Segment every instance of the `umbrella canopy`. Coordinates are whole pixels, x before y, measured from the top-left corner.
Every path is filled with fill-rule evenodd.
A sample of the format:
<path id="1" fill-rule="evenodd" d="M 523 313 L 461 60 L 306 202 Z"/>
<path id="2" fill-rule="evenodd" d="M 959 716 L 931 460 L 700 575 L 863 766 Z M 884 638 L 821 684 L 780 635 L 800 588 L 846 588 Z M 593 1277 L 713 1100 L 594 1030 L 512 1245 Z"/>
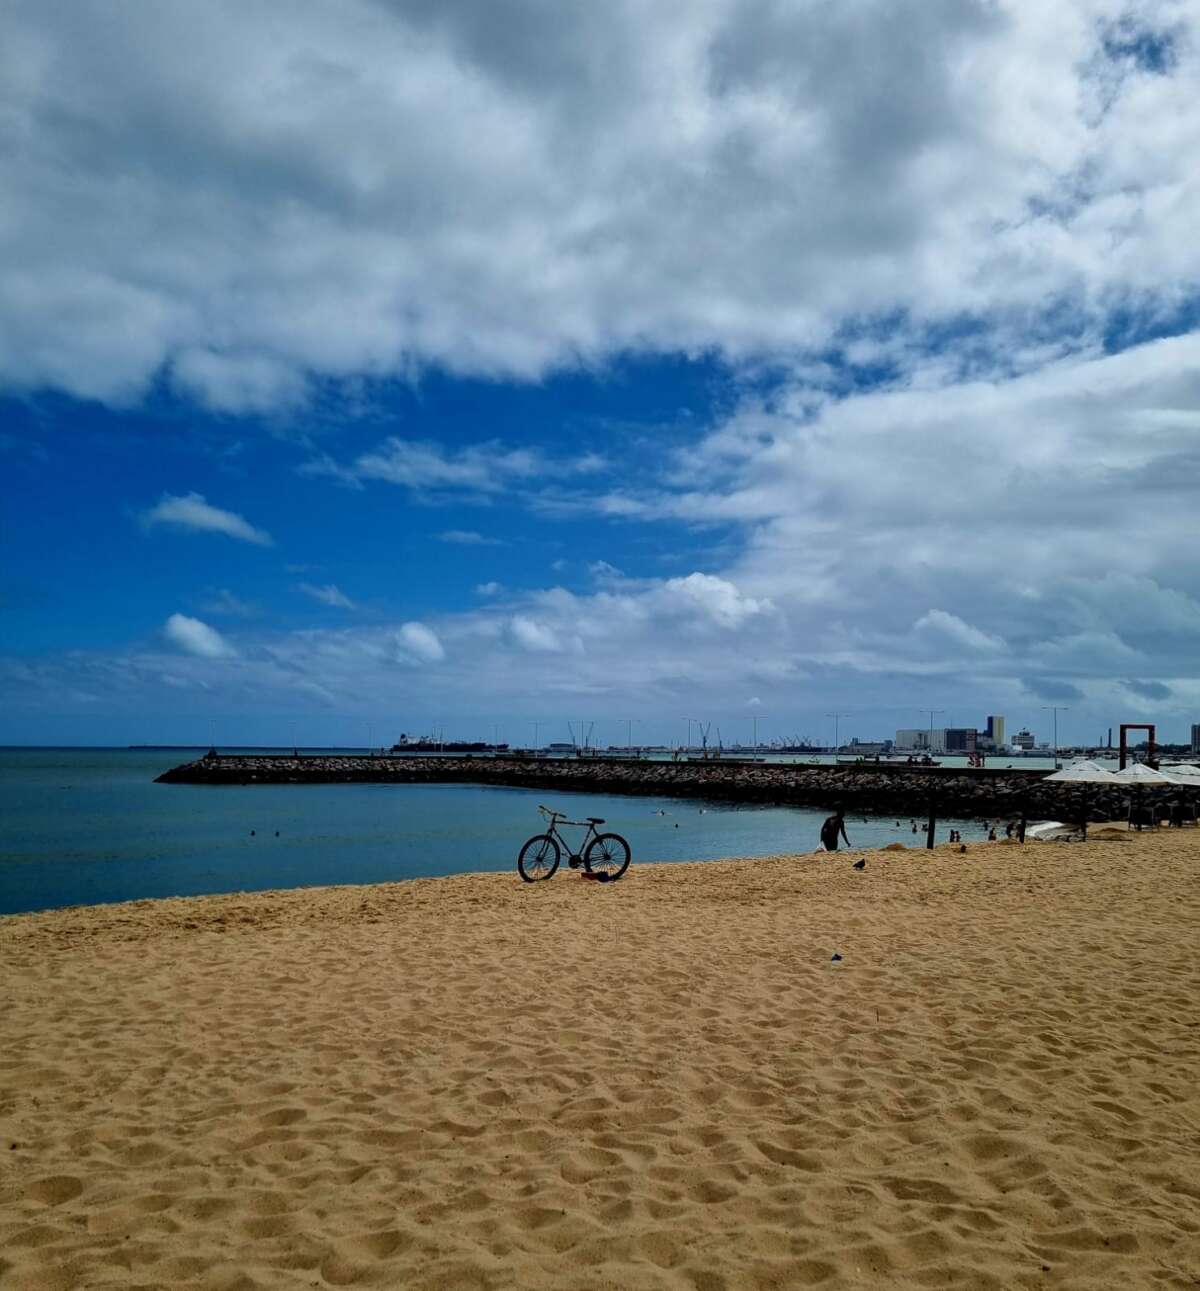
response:
<path id="1" fill-rule="evenodd" d="M 1164 772 L 1173 777 L 1189 780 L 1194 780 L 1200 785 L 1200 766 L 1188 764 L 1169 765 Z"/>
<path id="2" fill-rule="evenodd" d="M 1091 761 L 1085 761 L 1065 768 L 1046 777 L 1044 782 L 1087 783 L 1113 783 L 1116 779 L 1115 775 Z"/>
<path id="3" fill-rule="evenodd" d="M 1166 786 L 1174 783 L 1169 777 L 1141 763 L 1133 763 L 1123 770 L 1112 775 L 1112 782 L 1117 784 L 1131 786 Z"/>

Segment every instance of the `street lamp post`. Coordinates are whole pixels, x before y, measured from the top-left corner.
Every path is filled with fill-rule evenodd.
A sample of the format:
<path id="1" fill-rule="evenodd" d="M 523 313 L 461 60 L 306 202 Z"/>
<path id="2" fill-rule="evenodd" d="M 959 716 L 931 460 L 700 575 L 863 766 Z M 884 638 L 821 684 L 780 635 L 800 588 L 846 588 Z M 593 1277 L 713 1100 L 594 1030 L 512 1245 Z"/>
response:
<path id="1" fill-rule="evenodd" d="M 848 716 L 850 714 L 833 712 L 824 715 L 828 718 L 832 718 L 835 722 L 834 756 L 835 764 L 839 762 L 840 738 L 840 717 L 844 715 Z"/>
<path id="2" fill-rule="evenodd" d="M 934 709 L 922 710 L 922 712 L 928 712 L 929 716 L 929 742 L 928 751 L 931 757 L 933 750 L 932 745 L 933 719 L 936 714 L 943 714 L 946 710 Z"/>
<path id="3" fill-rule="evenodd" d="M 1057 724 L 1057 715 L 1059 711 L 1069 711 L 1068 706 L 1042 706 L 1042 711 L 1051 711 L 1053 714 L 1053 745 L 1055 770 L 1059 768 L 1058 749 Z"/>

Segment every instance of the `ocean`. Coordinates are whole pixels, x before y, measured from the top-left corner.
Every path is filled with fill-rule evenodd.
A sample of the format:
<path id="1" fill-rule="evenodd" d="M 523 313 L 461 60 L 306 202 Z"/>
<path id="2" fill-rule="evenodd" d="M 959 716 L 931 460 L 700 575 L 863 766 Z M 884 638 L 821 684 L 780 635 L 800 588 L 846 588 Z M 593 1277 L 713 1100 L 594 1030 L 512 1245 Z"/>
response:
<path id="1" fill-rule="evenodd" d="M 0 749 L 0 914 L 136 899 L 348 883 L 371 883 L 478 871 L 515 871 L 516 858 L 523 840 L 545 828 L 536 807 L 550 791 L 462 785 L 299 785 L 210 787 L 154 784 L 160 772 L 199 755 L 195 751 L 85 748 Z M 554 793 L 549 804 L 577 819 L 594 814 L 630 841 L 634 861 L 683 861 L 813 850 L 826 812 L 796 808 L 706 803 L 690 799 Z M 847 819 L 852 848 L 924 842 L 924 834 L 912 835 L 909 819 Z M 939 841 L 954 827 L 968 840 L 986 836 L 982 822 L 939 821 Z M 555 881 L 574 880 L 565 865 Z"/>

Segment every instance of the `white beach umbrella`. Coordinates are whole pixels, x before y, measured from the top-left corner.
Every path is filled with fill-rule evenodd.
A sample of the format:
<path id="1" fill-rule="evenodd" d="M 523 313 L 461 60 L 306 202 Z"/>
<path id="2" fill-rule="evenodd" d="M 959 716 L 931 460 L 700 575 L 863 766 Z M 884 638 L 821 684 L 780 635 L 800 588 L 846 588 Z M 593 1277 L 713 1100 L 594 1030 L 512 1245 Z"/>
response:
<path id="1" fill-rule="evenodd" d="M 1112 781 L 1118 784 L 1135 787 L 1140 786 L 1162 786 L 1169 785 L 1173 782 L 1165 775 L 1142 763 L 1132 763 L 1123 770 L 1112 775 Z"/>
<path id="2" fill-rule="evenodd" d="M 1108 771 L 1091 761 L 1085 761 L 1063 769 L 1045 777 L 1045 782 L 1082 783 L 1112 783 L 1115 779 L 1114 773 Z"/>
<path id="3" fill-rule="evenodd" d="M 1162 772 L 1172 784 L 1189 788 L 1200 790 L 1200 768 L 1184 765 L 1177 766 L 1167 766 Z"/>

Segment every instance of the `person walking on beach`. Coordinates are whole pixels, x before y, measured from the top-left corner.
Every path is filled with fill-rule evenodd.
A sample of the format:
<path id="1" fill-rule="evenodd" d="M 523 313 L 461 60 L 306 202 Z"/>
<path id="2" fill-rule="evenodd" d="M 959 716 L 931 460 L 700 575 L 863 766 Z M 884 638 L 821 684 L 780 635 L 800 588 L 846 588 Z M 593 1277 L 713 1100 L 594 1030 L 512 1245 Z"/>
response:
<path id="1" fill-rule="evenodd" d="M 826 851 L 837 852 L 839 832 L 848 847 L 849 841 L 845 831 L 844 818 L 844 810 L 839 808 L 835 814 L 824 821 L 820 831 L 820 838 L 822 846 Z"/>

